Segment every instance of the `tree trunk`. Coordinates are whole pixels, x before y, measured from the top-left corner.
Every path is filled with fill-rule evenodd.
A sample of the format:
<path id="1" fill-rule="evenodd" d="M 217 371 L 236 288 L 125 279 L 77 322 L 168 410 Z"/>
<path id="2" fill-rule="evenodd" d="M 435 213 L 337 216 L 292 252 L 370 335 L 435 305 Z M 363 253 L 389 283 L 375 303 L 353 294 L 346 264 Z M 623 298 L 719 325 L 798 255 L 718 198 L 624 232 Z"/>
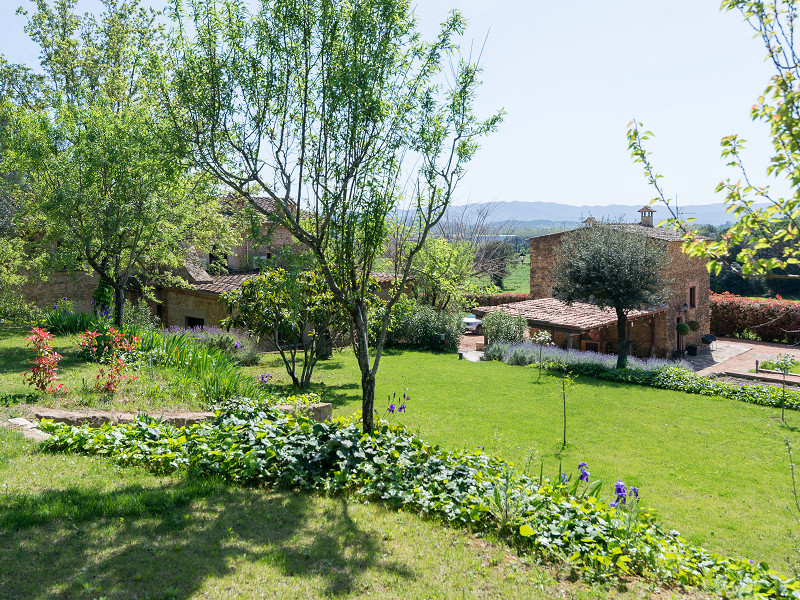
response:
<path id="1" fill-rule="evenodd" d="M 627 316 L 622 309 L 616 309 L 617 317 L 618 343 L 618 355 L 616 368 L 618 369 L 625 368 L 627 364 L 627 326 Z"/>
<path id="2" fill-rule="evenodd" d="M 370 370 L 366 373 L 362 373 L 362 415 L 363 431 L 366 433 L 371 433 L 374 427 L 374 413 L 375 377 Z"/>
<path id="3" fill-rule="evenodd" d="M 121 331 L 123 320 L 124 291 L 124 290 L 121 286 L 117 287 L 115 285 L 114 290 L 114 304 L 115 302 L 114 311 L 115 309 L 114 318 L 114 323 Z"/>
<path id="4" fill-rule="evenodd" d="M 370 364 L 370 359 L 368 335 L 366 328 L 366 319 L 359 318 L 359 312 L 356 308 L 356 313 L 352 316 L 353 322 L 356 332 L 354 341 L 356 346 L 357 359 L 362 378 L 362 428 L 365 433 L 371 433 L 374 427 L 374 402 L 376 377 Z"/>

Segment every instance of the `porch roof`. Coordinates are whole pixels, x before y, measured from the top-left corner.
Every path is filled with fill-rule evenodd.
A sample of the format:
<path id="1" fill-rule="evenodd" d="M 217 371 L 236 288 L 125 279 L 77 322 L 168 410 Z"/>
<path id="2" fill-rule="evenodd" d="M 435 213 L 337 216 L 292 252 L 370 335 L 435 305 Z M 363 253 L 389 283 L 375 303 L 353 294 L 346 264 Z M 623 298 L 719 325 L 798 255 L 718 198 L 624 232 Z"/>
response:
<path id="1" fill-rule="evenodd" d="M 562 301 L 554 298 L 540 298 L 493 306 L 484 306 L 473 309 L 473 313 L 480 317 L 496 310 L 501 310 L 511 313 L 521 313 L 526 319 L 529 326 L 544 329 L 554 329 L 578 333 L 610 325 L 616 324 L 617 319 L 615 311 L 608 309 L 604 309 L 589 303 L 576 302 L 569 306 Z M 658 306 L 637 310 L 628 311 L 628 319 L 633 320 L 663 312 L 667 310 L 667 306 Z"/>

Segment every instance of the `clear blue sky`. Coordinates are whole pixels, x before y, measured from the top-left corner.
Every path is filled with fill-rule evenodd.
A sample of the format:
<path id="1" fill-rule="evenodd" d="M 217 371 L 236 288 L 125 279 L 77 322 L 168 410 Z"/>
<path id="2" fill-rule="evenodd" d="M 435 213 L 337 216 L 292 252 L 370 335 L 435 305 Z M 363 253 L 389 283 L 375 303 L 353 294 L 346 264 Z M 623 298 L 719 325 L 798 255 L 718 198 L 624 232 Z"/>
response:
<path id="1" fill-rule="evenodd" d="M 719 141 L 723 136 L 737 132 L 750 142 L 745 158 L 756 181 L 768 184 L 764 174 L 770 149 L 766 126 L 750 122 L 749 111 L 771 76 L 764 47 L 738 13 L 721 13 L 718 0 L 576 0 L 569 3 L 514 0 L 421 0 L 416 7 L 421 29 L 430 37 L 452 7 L 461 10 L 471 23 L 464 44 L 480 49 L 488 35 L 483 53 L 484 73 L 478 108 L 483 115 L 502 106 L 508 113 L 498 132 L 484 142 L 457 194 L 457 203 L 499 200 L 550 201 L 576 205 L 643 204 L 653 196 L 638 165 L 633 164 L 627 151 L 626 126 L 634 116 L 657 135 L 648 145 L 666 192 L 679 198 L 681 204 L 701 204 L 723 201 L 713 190 L 719 181 L 732 174 L 720 157 Z M 13 15 L 17 6 L 30 4 L 27 0 L 0 0 L 0 51 L 12 62 L 36 63 L 36 49 L 23 31 L 24 18 Z M 97 10 L 98 0 L 79 0 L 79 11 Z"/>

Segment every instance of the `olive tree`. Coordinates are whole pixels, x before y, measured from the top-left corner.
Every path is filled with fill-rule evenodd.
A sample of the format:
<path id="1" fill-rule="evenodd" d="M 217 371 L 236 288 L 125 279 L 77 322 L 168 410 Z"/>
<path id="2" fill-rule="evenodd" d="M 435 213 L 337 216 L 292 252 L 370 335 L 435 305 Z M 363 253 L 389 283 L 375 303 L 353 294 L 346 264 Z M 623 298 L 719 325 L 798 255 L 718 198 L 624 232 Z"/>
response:
<path id="1" fill-rule="evenodd" d="M 409 0 L 262 0 L 253 14 L 241 0 L 173 0 L 172 7 L 177 26 L 160 92 L 165 112 L 172 120 L 177 135 L 193 148 L 195 163 L 264 213 L 264 207 L 253 200 L 256 193 L 271 198 L 276 208 L 270 216 L 313 252 L 330 291 L 347 316 L 361 376 L 363 429 L 372 431 L 375 383 L 392 307 L 404 291 L 413 259 L 441 217 L 478 146 L 477 139 L 496 128 L 500 114 L 480 121 L 471 110 L 480 70 L 472 60 L 460 58 L 455 40 L 464 31 L 465 21 L 456 11 L 450 14 L 434 42 L 424 42 L 417 30 Z M 371 271 L 386 245 L 395 215 L 403 215 L 407 225 L 400 241 L 407 249 L 373 346 L 369 339 L 369 292 Z"/>
<path id="2" fill-rule="evenodd" d="M 602 308 L 613 309 L 617 316 L 618 350 L 617 368 L 624 368 L 627 363 L 627 315 L 630 310 L 661 303 L 668 297 L 667 282 L 663 275 L 663 269 L 669 264 L 665 243 L 646 235 L 629 230 L 624 224 L 609 224 L 596 222 L 566 233 L 562 237 L 557 259 L 551 272 L 553 283 L 553 296 L 569 304 L 576 301 L 591 302 Z"/>

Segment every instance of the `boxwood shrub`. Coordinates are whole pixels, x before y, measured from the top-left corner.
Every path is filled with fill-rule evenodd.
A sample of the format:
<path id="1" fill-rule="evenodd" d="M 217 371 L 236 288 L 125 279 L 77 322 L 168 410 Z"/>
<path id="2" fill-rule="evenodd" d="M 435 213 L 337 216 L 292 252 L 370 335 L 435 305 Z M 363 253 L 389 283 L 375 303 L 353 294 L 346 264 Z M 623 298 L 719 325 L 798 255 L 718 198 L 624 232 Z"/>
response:
<path id="1" fill-rule="evenodd" d="M 479 532 L 496 531 L 522 551 L 534 553 L 543 559 L 569 562 L 589 580 L 610 580 L 621 575 L 632 575 L 664 583 L 698 587 L 726 597 L 799 597 L 800 581 L 784 579 L 765 564 L 719 556 L 687 543 L 677 532 L 666 530 L 633 498 L 625 505 L 618 494 L 607 499 L 600 496 L 600 486 L 576 479 L 572 484 L 562 477 L 555 483 L 516 472 L 511 465 L 480 452 L 449 452 L 428 444 L 402 427 L 380 422 L 372 434 L 363 434 L 357 423 L 344 420 L 320 423 L 274 411 L 262 403 L 256 407 L 241 401 L 225 412 L 218 411 L 216 421 L 178 428 L 143 416 L 131 424 L 90 429 L 43 421 L 39 427 L 53 436 L 42 444 L 48 451 L 69 451 L 108 456 L 120 464 L 142 465 L 158 473 L 182 471 L 195 476 L 216 475 L 237 483 L 258 483 L 326 493 L 345 493 L 365 501 L 380 501 L 390 508 L 411 511 Z"/>

